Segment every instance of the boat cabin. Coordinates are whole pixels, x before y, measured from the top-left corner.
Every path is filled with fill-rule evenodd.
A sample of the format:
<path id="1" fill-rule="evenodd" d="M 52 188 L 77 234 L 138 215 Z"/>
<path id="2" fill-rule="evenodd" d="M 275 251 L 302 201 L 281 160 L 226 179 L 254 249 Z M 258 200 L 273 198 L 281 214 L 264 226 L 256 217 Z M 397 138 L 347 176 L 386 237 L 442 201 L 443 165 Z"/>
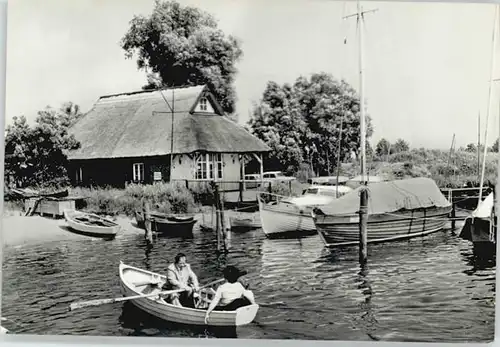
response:
<path id="1" fill-rule="evenodd" d="M 349 177 L 345 176 L 340 176 L 339 175 L 338 180 L 336 176 L 322 176 L 318 177 L 310 178 L 306 181 L 310 184 L 321 185 L 345 185 L 348 180 L 349 182 Z"/>
<path id="2" fill-rule="evenodd" d="M 340 197 L 352 191 L 353 191 L 353 189 L 349 187 L 340 185 L 336 186 L 324 185 L 312 185 L 303 191 L 303 195 L 317 195 L 330 196 L 337 197 L 337 189 L 338 191 L 338 197 Z"/>

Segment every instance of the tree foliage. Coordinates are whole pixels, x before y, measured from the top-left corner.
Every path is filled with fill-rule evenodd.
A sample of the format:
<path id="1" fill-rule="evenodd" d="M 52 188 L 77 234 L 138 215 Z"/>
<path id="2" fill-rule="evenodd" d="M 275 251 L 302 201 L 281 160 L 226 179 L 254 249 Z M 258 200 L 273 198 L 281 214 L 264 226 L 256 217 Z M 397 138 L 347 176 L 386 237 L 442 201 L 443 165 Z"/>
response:
<path id="1" fill-rule="evenodd" d="M 210 86 L 226 112 L 234 113 L 235 93 L 232 85 L 236 72 L 235 63 L 241 58 L 242 54 L 238 40 L 231 36 L 227 36 L 217 27 L 217 23 L 213 16 L 194 7 L 182 6 L 174 1 L 163 2 L 156 0 L 152 15 L 146 16 L 136 16 L 131 20 L 129 29 L 121 41 L 121 47 L 125 50 L 127 58 L 132 58 L 135 54 L 138 68 L 148 72 L 148 84 L 143 88 L 150 89 L 165 86 L 167 87 L 206 84 Z"/>
<path id="2" fill-rule="evenodd" d="M 67 169 L 68 159 L 65 151 L 78 148 L 79 144 L 73 136 L 68 134 L 68 129 L 82 114 L 78 105 L 71 103 L 66 103 L 59 109 L 47 107 L 39 112 L 33 127 L 28 126 L 25 116 L 13 118 L 13 123 L 6 128 L 5 147 L 6 156 L 5 161 L 5 170 L 6 176 L 14 177 L 16 185 L 21 187 L 30 186 L 46 186 L 64 184 L 68 184 Z"/>
<path id="3" fill-rule="evenodd" d="M 389 152 L 391 149 L 391 145 L 389 141 L 387 139 L 383 138 L 377 143 L 376 148 L 376 150 L 375 151 L 378 156 L 382 156 L 390 154 Z"/>
<path id="4" fill-rule="evenodd" d="M 499 138 L 497 138 L 493 144 L 489 149 L 490 152 L 494 152 L 498 153 L 499 151 Z"/>
<path id="5" fill-rule="evenodd" d="M 340 158 L 344 160 L 350 157 L 352 153 L 359 154 L 360 141 L 359 98 L 353 88 L 344 81 L 338 81 L 328 74 L 324 73 L 315 73 L 308 78 L 300 76 L 293 85 L 288 84 L 280 85 L 275 82 L 269 81 L 265 89 L 262 99 L 254 108 L 253 114 L 249 122 L 251 131 L 270 146 L 273 150 L 269 159 L 269 166 L 291 173 L 297 172 L 301 161 L 310 163 L 316 173 L 323 174 L 332 170 L 336 165 L 336 160 L 339 150 L 339 139 L 341 134 Z M 367 118 L 367 139 L 373 132 L 369 115 Z"/>
<path id="6" fill-rule="evenodd" d="M 393 146 L 394 150 L 395 153 L 406 152 L 410 150 L 410 147 L 408 142 L 403 139 L 399 138 L 401 139 L 397 139 Z"/>

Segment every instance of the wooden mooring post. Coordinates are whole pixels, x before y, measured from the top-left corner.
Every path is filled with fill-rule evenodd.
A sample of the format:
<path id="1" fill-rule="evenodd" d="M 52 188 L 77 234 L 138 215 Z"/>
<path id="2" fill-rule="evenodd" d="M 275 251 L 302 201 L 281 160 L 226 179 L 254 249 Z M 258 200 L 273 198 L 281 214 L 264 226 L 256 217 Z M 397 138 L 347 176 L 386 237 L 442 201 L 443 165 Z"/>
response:
<path id="1" fill-rule="evenodd" d="M 456 206 L 453 199 L 453 189 L 450 188 L 448 191 L 448 200 L 452 205 L 452 210 L 450 214 L 451 224 L 451 229 L 453 230 L 455 229 L 455 225 L 456 211 Z"/>
<path id="2" fill-rule="evenodd" d="M 147 242 L 151 244 L 153 242 L 152 231 L 152 226 L 150 210 L 149 201 L 148 203 L 145 199 L 143 202 L 144 228 L 145 228 L 145 234 L 144 236 Z"/>
<path id="3" fill-rule="evenodd" d="M 223 203 L 219 189 L 217 183 L 213 182 L 214 193 L 215 203 L 214 201 L 216 212 L 216 225 L 217 249 L 219 251 L 224 250 L 226 253 L 228 249 L 228 241 L 227 232 L 228 224 L 224 215 L 224 208 Z"/>
<path id="4" fill-rule="evenodd" d="M 360 199 L 359 222 L 359 263 L 364 266 L 367 262 L 367 233 L 368 211 L 368 190 L 366 187 L 360 191 Z"/>
<path id="5" fill-rule="evenodd" d="M 452 202 L 451 220 L 451 229 L 454 230 L 455 230 L 456 216 L 456 206 L 454 202 Z"/>

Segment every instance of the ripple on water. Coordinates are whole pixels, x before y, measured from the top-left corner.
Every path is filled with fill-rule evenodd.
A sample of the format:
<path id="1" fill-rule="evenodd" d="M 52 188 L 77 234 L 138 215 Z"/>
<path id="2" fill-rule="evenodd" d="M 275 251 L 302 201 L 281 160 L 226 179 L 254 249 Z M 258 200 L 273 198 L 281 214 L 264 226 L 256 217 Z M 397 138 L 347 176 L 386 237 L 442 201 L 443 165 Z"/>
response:
<path id="1" fill-rule="evenodd" d="M 267 240 L 260 230 L 232 234 L 230 253 L 219 257 L 215 254 L 216 242 L 213 234 L 196 230 L 193 239 L 158 238 L 153 247 L 148 247 L 141 235 L 133 233 L 122 235 L 113 241 L 104 241 L 87 238 L 67 239 L 36 245 L 25 245 L 21 247 L 6 247 L 3 266 L 3 287 L 2 314 L 19 324 L 6 327 L 18 333 L 93 335 L 222 337 L 228 334 L 243 338 L 322 339 L 452 342 L 457 341 L 491 341 L 494 333 L 495 265 L 476 262 L 472 254 L 470 245 L 447 232 L 409 241 L 369 246 L 369 264 L 360 270 L 356 246 L 327 252 L 317 236 L 286 240 Z M 259 302 L 266 304 L 282 302 L 286 305 L 262 306 L 253 324 L 239 328 L 234 332 L 224 333 L 159 321 L 127 303 L 97 306 L 73 311 L 67 310 L 70 302 L 120 296 L 118 266 L 119 260 L 162 274 L 177 252 L 186 253 L 194 271 L 198 273 L 201 282 L 206 283 L 220 277 L 222 268 L 230 262 L 249 272 L 245 277 Z"/>

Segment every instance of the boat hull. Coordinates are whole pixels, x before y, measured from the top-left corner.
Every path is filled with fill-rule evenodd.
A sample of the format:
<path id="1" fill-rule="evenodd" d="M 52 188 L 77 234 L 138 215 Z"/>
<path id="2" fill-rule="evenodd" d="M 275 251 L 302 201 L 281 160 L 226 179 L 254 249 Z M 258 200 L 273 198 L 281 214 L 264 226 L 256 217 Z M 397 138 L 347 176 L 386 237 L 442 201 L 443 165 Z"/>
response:
<path id="1" fill-rule="evenodd" d="M 99 216 L 92 214 L 83 213 L 75 211 L 65 210 L 64 215 L 66 221 L 69 227 L 78 233 L 83 235 L 95 237 L 106 238 L 114 238 L 120 229 L 119 225 L 111 221 L 109 221 Z M 109 226 L 87 225 L 75 219 L 79 216 L 90 216 L 98 220 L 103 222 Z"/>
<path id="2" fill-rule="evenodd" d="M 267 237 L 277 237 L 293 233 L 304 234 L 312 234 L 316 233 L 316 228 L 313 220 L 311 216 L 311 208 L 298 209 L 295 205 L 279 203 L 275 205 L 265 204 L 259 200 L 260 216 L 262 228 Z"/>
<path id="3" fill-rule="evenodd" d="M 367 235 L 367 243 L 378 243 L 408 239 L 415 237 L 422 236 L 441 230 L 445 227 L 452 206 L 448 207 L 424 209 L 375 215 L 368 216 Z M 322 240 L 327 247 L 335 247 L 355 245 L 359 243 L 359 215 L 340 216 L 314 215 L 315 226 Z"/>
<path id="4" fill-rule="evenodd" d="M 155 297 L 149 297 L 132 300 L 131 302 L 140 309 L 162 320 L 184 324 L 195 325 L 206 325 L 204 321 L 206 310 L 190 308 L 172 305 L 162 299 Z M 152 279 L 155 275 L 165 282 L 165 277 L 155 273 L 133 267 L 120 263 L 119 268 L 122 295 L 129 296 L 141 295 L 144 290 L 151 292 L 151 285 L 135 286 L 132 283 L 144 282 Z M 249 305 L 239 308 L 234 311 L 215 311 L 211 312 L 208 325 L 213 326 L 223 326 L 228 327 L 245 325 L 251 323 L 255 317 L 259 308 L 259 305 Z M 159 288 L 155 290 L 161 291 Z"/>
<path id="5" fill-rule="evenodd" d="M 179 236 L 192 236 L 193 232 L 193 228 L 197 221 L 193 219 L 184 221 L 180 221 L 151 217 L 152 226 L 152 230 L 158 233 L 166 235 Z"/>
<path id="6" fill-rule="evenodd" d="M 496 234 L 497 236 L 496 228 L 491 228 L 491 218 L 473 217 L 467 217 L 461 232 L 459 236 L 462 238 L 472 242 L 474 244 L 481 245 L 481 247 L 486 247 L 486 244 L 491 244 L 494 246 L 496 243 Z"/>

